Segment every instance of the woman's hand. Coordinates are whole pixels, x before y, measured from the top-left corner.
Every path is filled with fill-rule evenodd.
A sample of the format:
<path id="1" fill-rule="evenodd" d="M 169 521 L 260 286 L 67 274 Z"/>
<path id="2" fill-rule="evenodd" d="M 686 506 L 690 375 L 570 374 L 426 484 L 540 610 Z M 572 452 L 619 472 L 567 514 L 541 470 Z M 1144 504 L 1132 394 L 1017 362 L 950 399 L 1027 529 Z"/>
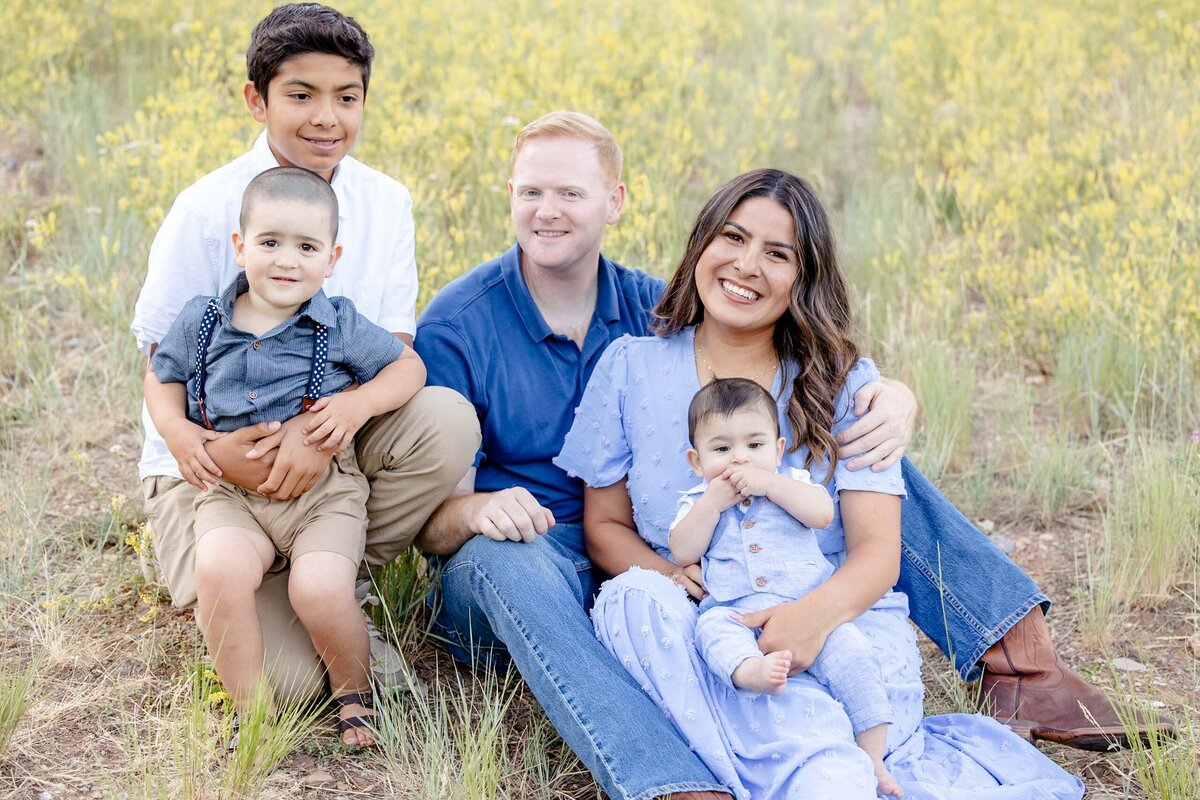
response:
<path id="1" fill-rule="evenodd" d="M 820 653 L 829 634 L 837 626 L 836 610 L 825 606 L 822 595 L 814 591 L 798 599 L 763 610 L 732 617 L 737 621 L 751 628 L 763 628 L 757 644 L 764 654 L 785 650 L 792 652 L 792 663 L 789 674 L 794 674 L 806 670 Z"/>
<path id="2" fill-rule="evenodd" d="M 853 471 L 869 466 L 876 472 L 887 469 L 901 459 L 912 437 L 917 411 L 916 397 L 903 383 L 886 379 L 861 386 L 854 399 L 854 414 L 861 418 L 836 437 L 839 444 L 839 457 L 848 459 L 847 468 Z"/>
<path id="3" fill-rule="evenodd" d="M 807 669 L 819 653 L 828 635 L 837 625 L 854 620 L 872 607 L 898 581 L 900 556 L 900 497 L 863 491 L 844 491 L 839 495 L 846 546 L 846 559 L 827 581 L 797 600 L 760 611 L 743 615 L 740 621 L 749 627 L 764 629 L 757 643 L 764 653 L 790 649 L 793 655 L 792 672 Z"/>

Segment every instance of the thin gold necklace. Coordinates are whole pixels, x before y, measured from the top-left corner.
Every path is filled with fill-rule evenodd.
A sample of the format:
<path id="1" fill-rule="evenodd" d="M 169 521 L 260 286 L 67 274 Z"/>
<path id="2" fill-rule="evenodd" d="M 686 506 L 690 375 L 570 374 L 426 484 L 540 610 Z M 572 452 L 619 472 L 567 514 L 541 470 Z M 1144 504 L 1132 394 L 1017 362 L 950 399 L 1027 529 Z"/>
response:
<path id="1" fill-rule="evenodd" d="M 713 367 L 705 355 L 703 350 L 699 342 L 699 328 L 697 330 L 693 340 L 695 352 L 697 357 L 714 380 L 720 379 Z M 758 371 L 751 373 L 751 377 L 758 383 L 760 378 L 764 379 L 766 383 L 773 384 L 774 375 L 779 368 L 779 362 L 776 357 L 769 366 Z"/>

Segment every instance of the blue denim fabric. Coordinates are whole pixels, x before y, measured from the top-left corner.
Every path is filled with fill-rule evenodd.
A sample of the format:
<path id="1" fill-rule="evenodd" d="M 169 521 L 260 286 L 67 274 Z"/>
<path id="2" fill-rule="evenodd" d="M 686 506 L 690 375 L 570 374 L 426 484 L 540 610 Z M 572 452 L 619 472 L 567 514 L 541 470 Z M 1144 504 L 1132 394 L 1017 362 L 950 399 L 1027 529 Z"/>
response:
<path id="1" fill-rule="evenodd" d="M 1029 577 L 958 511 L 905 457 L 902 461 L 903 479 L 909 494 L 902 505 L 901 574 L 896 589 L 908 595 L 911 620 L 948 655 L 963 681 L 974 680 L 980 675 L 976 665 L 985 651 L 1037 604 L 1048 610 L 1051 602 Z"/>
<path id="2" fill-rule="evenodd" d="M 533 543 L 499 542 L 477 535 L 443 565 L 434 629 L 447 640 L 451 654 L 468 663 L 505 667 L 511 658 L 555 728 L 608 794 L 616 800 L 646 800 L 678 791 L 725 791 L 657 707 L 596 638 L 588 614 L 600 578 L 584 553 L 581 525 L 559 524 Z"/>

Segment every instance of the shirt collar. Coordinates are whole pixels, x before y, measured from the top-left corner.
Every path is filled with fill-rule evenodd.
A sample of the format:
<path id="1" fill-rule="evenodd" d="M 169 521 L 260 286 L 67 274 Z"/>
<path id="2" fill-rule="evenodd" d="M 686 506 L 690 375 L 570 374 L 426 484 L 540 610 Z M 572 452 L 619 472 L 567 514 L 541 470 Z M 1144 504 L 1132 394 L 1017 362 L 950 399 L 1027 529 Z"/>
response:
<path id="1" fill-rule="evenodd" d="M 338 319 L 337 312 L 322 288 L 313 297 L 301 306 L 297 314 L 293 319 L 303 316 L 307 317 L 311 320 L 328 328 L 336 328 Z M 232 319 L 233 307 L 237 297 L 249 290 L 248 280 L 244 271 L 240 271 L 235 279 L 225 290 L 220 297 L 218 303 L 220 312 L 228 320 Z"/>
<path id="2" fill-rule="evenodd" d="M 521 269 L 521 250 L 518 243 L 501 256 L 501 273 L 516 309 L 530 338 L 537 343 L 554 335 L 533 299 Z M 602 254 L 599 258 L 597 298 L 593 318 L 609 323 L 620 322 L 620 309 L 616 270 L 612 262 Z"/>
<path id="3" fill-rule="evenodd" d="M 262 130 L 251 150 L 252 165 L 256 175 L 269 169 L 281 166 L 270 147 L 266 130 Z M 347 201 L 344 174 L 346 170 L 347 162 L 353 161 L 347 154 L 334 169 L 331 185 L 338 200 L 339 216 L 339 226 L 344 225 L 347 219 Z"/>

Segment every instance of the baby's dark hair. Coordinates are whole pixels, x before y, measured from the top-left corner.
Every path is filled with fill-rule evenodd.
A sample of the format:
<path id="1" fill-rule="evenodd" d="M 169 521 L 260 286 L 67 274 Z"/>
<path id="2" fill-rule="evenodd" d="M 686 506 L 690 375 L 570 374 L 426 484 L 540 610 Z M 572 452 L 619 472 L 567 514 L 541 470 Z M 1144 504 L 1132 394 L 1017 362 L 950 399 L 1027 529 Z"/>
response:
<path id="1" fill-rule="evenodd" d="M 248 185 L 243 195 L 238 224 L 244 234 L 252 211 L 260 203 L 266 201 L 299 201 L 318 205 L 328 212 L 331 218 L 332 242 L 336 241 L 338 229 L 338 203 L 336 195 L 329 183 L 314 173 L 297 167 L 275 167 L 260 173 Z"/>
<path id="2" fill-rule="evenodd" d="M 253 28 L 246 56 L 248 78 L 264 100 L 268 100 L 268 85 L 287 59 L 309 53 L 326 53 L 343 57 L 358 66 L 362 75 L 364 95 L 368 86 L 374 51 L 367 34 L 355 19 L 327 6 L 316 3 L 296 3 L 276 7 Z"/>
<path id="3" fill-rule="evenodd" d="M 689 441 L 695 446 L 696 433 L 702 424 L 715 417 L 727 418 L 741 410 L 761 410 L 771 419 L 777 438 L 779 434 L 778 410 L 775 401 L 767 390 L 754 381 L 742 378 L 726 378 L 713 381 L 696 393 L 688 408 L 688 429 Z"/>

